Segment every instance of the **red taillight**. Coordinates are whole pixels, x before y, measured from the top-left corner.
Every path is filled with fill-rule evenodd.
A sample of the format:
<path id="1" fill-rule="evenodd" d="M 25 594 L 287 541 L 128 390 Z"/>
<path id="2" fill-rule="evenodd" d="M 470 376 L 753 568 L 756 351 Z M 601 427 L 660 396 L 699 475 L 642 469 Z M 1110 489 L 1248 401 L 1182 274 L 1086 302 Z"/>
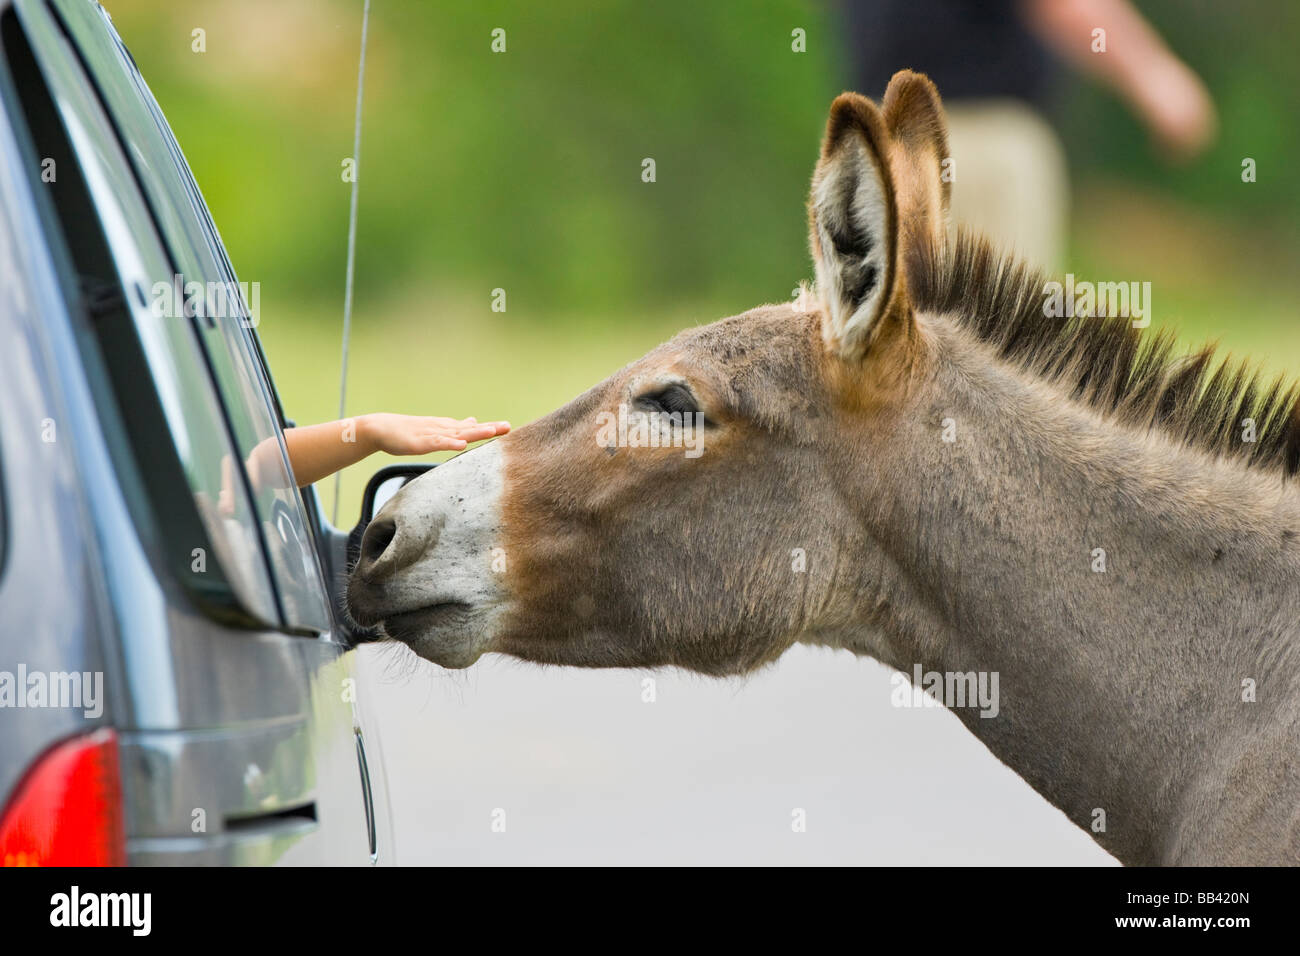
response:
<path id="1" fill-rule="evenodd" d="M 0 864 L 7 866 L 119 866 L 125 864 L 125 843 L 117 739 L 113 730 L 104 729 L 63 742 L 44 754 L 28 772 L 0 818 Z"/>

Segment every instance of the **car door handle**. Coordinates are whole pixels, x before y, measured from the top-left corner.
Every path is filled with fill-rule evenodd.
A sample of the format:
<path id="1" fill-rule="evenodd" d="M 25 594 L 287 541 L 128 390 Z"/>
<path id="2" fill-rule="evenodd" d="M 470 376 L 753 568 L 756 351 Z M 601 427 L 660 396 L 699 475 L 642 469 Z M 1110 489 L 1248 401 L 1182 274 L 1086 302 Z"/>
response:
<path id="1" fill-rule="evenodd" d="M 230 816 L 223 820 L 224 832 L 243 838 L 263 836 L 274 837 L 290 835 L 300 835 L 317 830 L 319 823 L 315 801 L 295 806 L 259 814 Z"/>

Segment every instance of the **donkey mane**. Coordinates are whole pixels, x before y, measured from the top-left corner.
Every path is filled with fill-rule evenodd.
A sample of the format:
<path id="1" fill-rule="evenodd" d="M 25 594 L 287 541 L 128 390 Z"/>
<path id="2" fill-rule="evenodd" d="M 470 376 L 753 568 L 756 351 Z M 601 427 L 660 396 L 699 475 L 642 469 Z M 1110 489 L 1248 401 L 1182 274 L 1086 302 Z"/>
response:
<path id="1" fill-rule="evenodd" d="M 1144 338 L 1126 316 L 1051 317 L 1044 309 L 1046 273 L 998 250 L 984 237 L 962 229 L 954 241 L 919 239 L 908 244 L 907 282 L 914 306 L 919 310 L 950 315 L 1008 361 L 1059 386 L 1074 399 L 1117 420 L 1144 430 L 1158 430 L 1181 444 L 1289 477 L 1300 470 L 1300 387 L 1281 376 L 1267 386 L 1246 361 L 1216 361 L 1215 345 L 1209 343 L 1194 353 L 1175 356 L 1175 334 L 1165 329 Z M 1240 439 L 1245 418 L 1255 422 L 1255 442 Z"/>

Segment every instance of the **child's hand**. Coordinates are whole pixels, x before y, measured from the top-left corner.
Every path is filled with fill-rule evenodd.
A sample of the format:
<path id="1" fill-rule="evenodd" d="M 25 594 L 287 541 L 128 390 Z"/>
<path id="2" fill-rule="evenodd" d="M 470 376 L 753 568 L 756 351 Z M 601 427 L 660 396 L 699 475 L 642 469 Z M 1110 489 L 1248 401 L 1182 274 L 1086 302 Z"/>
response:
<path id="1" fill-rule="evenodd" d="M 510 429 L 509 422 L 478 423 L 473 417 L 462 420 L 439 417 L 412 416 L 389 413 L 376 413 L 362 416 L 359 420 L 359 429 L 364 439 L 374 450 L 400 456 L 420 455 L 443 450 L 462 450 L 470 443 L 506 434 Z"/>

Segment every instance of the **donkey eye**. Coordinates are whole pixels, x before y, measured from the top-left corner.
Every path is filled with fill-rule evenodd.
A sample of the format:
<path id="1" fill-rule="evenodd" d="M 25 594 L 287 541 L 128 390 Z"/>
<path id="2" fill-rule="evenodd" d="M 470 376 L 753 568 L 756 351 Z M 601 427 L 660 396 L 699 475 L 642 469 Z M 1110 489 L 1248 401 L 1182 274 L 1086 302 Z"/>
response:
<path id="1" fill-rule="evenodd" d="M 681 414 L 699 414 L 698 403 L 690 391 L 685 386 L 674 383 L 656 391 L 641 395 L 637 400 L 637 404 L 650 411 Z"/>

